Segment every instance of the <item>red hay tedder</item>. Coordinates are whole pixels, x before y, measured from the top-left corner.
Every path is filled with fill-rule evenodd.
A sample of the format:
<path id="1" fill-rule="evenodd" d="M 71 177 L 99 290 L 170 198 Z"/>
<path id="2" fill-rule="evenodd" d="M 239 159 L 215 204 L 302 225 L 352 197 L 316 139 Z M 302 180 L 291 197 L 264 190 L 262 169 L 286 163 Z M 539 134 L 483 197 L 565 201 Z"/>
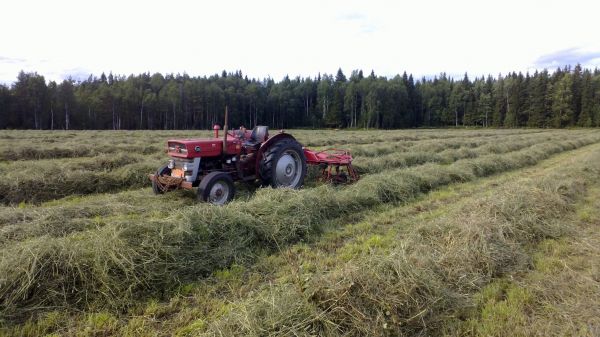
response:
<path id="1" fill-rule="evenodd" d="M 221 205 L 227 203 L 234 197 L 235 191 L 234 181 L 239 181 L 252 183 L 257 182 L 277 188 L 300 188 L 303 184 L 308 165 L 317 165 L 321 171 L 320 181 L 335 183 L 350 183 L 359 179 L 359 175 L 352 166 L 352 157 L 348 151 L 336 149 L 316 151 L 305 148 L 291 135 L 282 131 L 270 137 L 267 126 L 256 126 L 251 132 L 242 128 L 233 132 L 227 131 L 227 109 L 226 109 L 223 136 L 219 139 L 219 125 L 214 126 L 214 138 L 184 139 L 167 140 L 167 151 L 171 159 L 154 174 L 149 175 L 154 193 L 159 194 L 180 188 L 189 189 L 197 187 L 198 200 Z"/>

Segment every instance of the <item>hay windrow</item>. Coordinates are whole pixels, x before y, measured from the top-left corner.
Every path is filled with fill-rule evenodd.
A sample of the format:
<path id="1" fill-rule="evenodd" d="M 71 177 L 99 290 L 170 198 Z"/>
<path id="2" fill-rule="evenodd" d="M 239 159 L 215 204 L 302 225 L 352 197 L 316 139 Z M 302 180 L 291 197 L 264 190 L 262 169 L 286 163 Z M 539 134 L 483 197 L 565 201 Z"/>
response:
<path id="1" fill-rule="evenodd" d="M 347 187 L 322 186 L 297 191 L 262 189 L 247 201 L 240 200 L 221 208 L 203 204 L 163 212 L 168 218 L 155 217 L 127 216 L 104 219 L 109 213 L 89 213 L 100 217 L 98 225 L 89 222 L 76 232 L 64 227 L 54 235 L 20 235 L 24 240 L 11 243 L 7 240 L 3 243 L 0 265 L 0 309 L 2 316 L 11 319 L 35 308 L 93 308 L 122 309 L 135 298 L 142 298 L 149 295 L 160 296 L 179 284 L 208 274 L 216 269 L 251 260 L 263 251 L 270 252 L 307 238 L 320 232 L 327 221 L 386 203 L 406 202 L 434 188 L 456 182 L 462 182 L 511 169 L 532 165 L 556 153 L 599 141 L 600 136 L 585 134 L 573 140 L 563 140 L 541 143 L 513 152 L 480 156 L 476 158 L 459 160 L 449 165 L 429 163 L 415 167 L 394 169 L 366 176 L 358 182 Z M 177 196 L 170 195 L 164 197 L 175 206 Z"/>
<path id="2" fill-rule="evenodd" d="M 73 195 L 84 195 L 97 193 L 114 192 L 148 185 L 147 175 L 165 162 L 164 139 L 175 136 L 157 132 L 155 137 L 150 137 L 151 133 L 114 132 L 114 139 L 98 139 L 103 133 L 70 133 L 63 135 L 57 134 L 56 140 L 41 133 L 39 140 L 28 138 L 12 144 L 6 151 L 27 151 L 35 143 L 34 149 L 44 154 L 33 155 L 25 153 L 0 164 L 0 203 L 15 204 L 22 202 L 37 203 Z M 500 132 L 483 132 L 472 135 L 460 131 L 436 134 L 427 129 L 414 134 L 396 135 L 397 131 L 371 132 L 372 137 L 364 137 L 365 132 L 345 131 L 343 139 L 335 132 L 328 132 L 330 141 L 346 140 L 351 142 L 357 140 L 357 144 L 344 144 L 351 150 L 356 149 L 354 165 L 362 173 L 377 173 L 385 170 L 412 166 L 430 162 L 447 163 L 466 158 L 472 158 L 491 153 L 505 153 L 550 140 L 559 141 L 568 137 L 580 137 L 590 135 L 585 132 L 543 132 L 504 130 Z M 84 151 L 80 153 L 73 153 L 73 157 L 52 154 L 54 148 L 47 148 L 46 142 L 59 143 L 70 151 Z M 309 137 L 300 132 L 297 139 L 315 141 L 314 133 Z M 360 136 L 346 138 L 347 134 Z M 397 150 L 406 146 L 405 152 Z M 197 136 L 208 136 L 200 132 Z M 409 137 L 412 141 L 405 143 Z M 504 138 L 515 135 L 509 139 Z"/>
<path id="3" fill-rule="evenodd" d="M 600 164 L 600 155 L 597 151 L 593 159 L 528 179 L 520 179 L 497 188 L 493 194 L 468 199 L 458 207 L 449 207 L 441 217 L 414 219 L 413 227 L 397 227 L 385 243 L 364 239 L 352 244 L 369 246 L 368 253 L 354 255 L 349 259 L 342 250 L 327 258 L 336 260 L 300 275 L 302 286 L 291 287 L 288 279 L 283 276 L 257 286 L 245 298 L 234 299 L 230 305 L 235 309 L 224 314 L 210 317 L 207 326 L 193 331 L 199 336 L 230 335 L 301 335 L 305 333 L 330 336 L 395 335 L 439 335 L 452 328 L 448 323 L 452 319 L 459 320 L 473 305 L 473 295 L 494 278 L 509 272 L 526 271 L 531 264 L 531 247 L 549 238 L 556 238 L 578 228 L 567 220 L 574 211 L 573 204 L 585 194 L 586 184 L 597 181 L 600 171 L 592 169 Z"/>

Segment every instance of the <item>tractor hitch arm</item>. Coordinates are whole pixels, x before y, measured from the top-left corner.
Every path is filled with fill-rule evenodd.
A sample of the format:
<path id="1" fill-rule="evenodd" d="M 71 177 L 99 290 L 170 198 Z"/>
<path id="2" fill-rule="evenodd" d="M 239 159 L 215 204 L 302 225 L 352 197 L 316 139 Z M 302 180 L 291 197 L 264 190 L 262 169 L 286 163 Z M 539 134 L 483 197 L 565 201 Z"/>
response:
<path id="1" fill-rule="evenodd" d="M 357 181 L 360 177 L 358 173 L 352 165 L 353 158 L 348 150 L 336 149 L 325 149 L 327 150 L 316 151 L 304 148 L 304 153 L 308 165 L 313 165 L 318 166 L 321 170 L 321 175 L 320 180 L 323 181 L 335 183 L 351 183 Z"/>

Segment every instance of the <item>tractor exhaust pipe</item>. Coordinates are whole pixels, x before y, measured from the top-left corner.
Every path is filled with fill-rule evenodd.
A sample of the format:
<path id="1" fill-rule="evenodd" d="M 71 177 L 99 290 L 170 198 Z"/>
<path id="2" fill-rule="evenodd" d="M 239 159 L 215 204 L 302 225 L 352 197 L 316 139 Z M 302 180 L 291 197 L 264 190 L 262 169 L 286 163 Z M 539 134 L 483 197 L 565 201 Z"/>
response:
<path id="1" fill-rule="evenodd" d="M 225 110 L 225 116 L 223 132 L 224 136 L 223 137 L 223 144 L 222 151 L 223 155 L 226 155 L 227 153 L 227 142 L 228 122 L 228 108 L 226 105 Z"/>

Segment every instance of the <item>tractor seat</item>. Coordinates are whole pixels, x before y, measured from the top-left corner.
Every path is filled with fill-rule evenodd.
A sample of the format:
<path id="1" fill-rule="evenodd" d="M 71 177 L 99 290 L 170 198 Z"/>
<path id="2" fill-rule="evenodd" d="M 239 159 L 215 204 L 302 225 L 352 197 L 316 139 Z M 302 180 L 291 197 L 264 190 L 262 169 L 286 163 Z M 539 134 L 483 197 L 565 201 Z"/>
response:
<path id="1" fill-rule="evenodd" d="M 259 148 L 261 144 L 265 142 L 268 138 L 268 126 L 255 126 L 253 129 L 249 140 L 243 143 L 245 147 L 251 147 L 257 149 Z"/>

